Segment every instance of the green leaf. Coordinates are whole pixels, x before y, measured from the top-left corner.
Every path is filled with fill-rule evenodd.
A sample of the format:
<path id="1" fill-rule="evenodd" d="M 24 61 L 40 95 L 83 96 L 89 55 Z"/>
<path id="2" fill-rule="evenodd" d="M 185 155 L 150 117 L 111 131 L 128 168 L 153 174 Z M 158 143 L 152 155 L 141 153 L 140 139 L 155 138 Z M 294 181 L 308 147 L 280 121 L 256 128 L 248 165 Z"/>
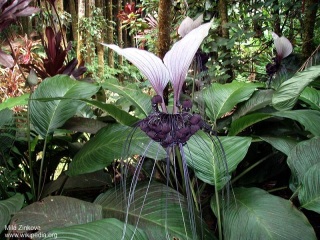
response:
<path id="1" fill-rule="evenodd" d="M 163 184 L 155 182 L 151 182 L 151 184 L 142 183 L 137 186 L 134 192 L 134 198 L 128 213 L 128 223 L 136 226 L 138 222 L 138 227 L 146 232 L 148 239 L 158 240 L 169 239 L 192 239 L 192 232 L 189 218 L 188 205 L 185 198 L 179 193 Z M 106 218 L 110 217 L 125 221 L 125 214 L 128 210 L 124 207 L 127 205 L 127 198 L 123 197 L 123 188 L 114 188 L 100 195 L 95 201 L 96 204 L 102 205 L 105 219 Z M 214 239 L 213 235 L 208 229 L 204 222 L 199 225 L 198 234 L 204 234 L 203 238 L 199 239 Z M 126 196 L 128 196 L 129 189 L 127 188 Z M 203 228 L 201 232 L 200 226 Z"/>
<path id="2" fill-rule="evenodd" d="M 301 208 L 303 208 L 320 213 L 320 162 L 316 163 L 318 164 L 315 164 L 305 173 L 301 183 L 301 187 L 299 190 L 298 194 L 299 200 L 301 204 Z"/>
<path id="3" fill-rule="evenodd" d="M 75 240 L 99 240 L 103 239 L 108 240 L 123 239 L 131 239 L 132 234 L 135 234 L 132 239 L 137 240 L 146 240 L 148 239 L 145 233 L 140 229 L 135 229 L 135 227 L 131 225 L 126 224 L 126 234 L 123 236 L 124 223 L 116 219 L 108 218 L 110 219 L 104 219 L 92 222 L 85 224 L 71 226 L 69 227 L 54 229 L 45 234 L 47 236 L 51 235 L 53 237 L 45 237 L 44 240 L 55 239 L 59 239 L 64 240 L 62 239 Z"/>
<path id="4" fill-rule="evenodd" d="M 319 112 L 320 108 L 320 91 L 310 87 L 306 87 L 303 91 L 299 97 L 299 99 L 303 101 L 309 105 L 310 105 L 311 109 L 318 110 Z"/>
<path id="5" fill-rule="evenodd" d="M 270 114 L 264 113 L 251 113 L 253 114 L 246 115 L 232 122 L 228 135 L 231 136 L 232 136 L 236 135 L 242 131 L 246 128 L 256 123 L 272 117 Z"/>
<path id="6" fill-rule="evenodd" d="M 292 150 L 288 156 L 287 161 L 288 165 L 290 168 L 292 172 L 297 178 L 300 184 L 302 182 L 305 176 L 305 175 L 309 169 L 320 162 L 320 138 L 316 137 L 309 140 L 303 141 L 297 144 Z"/>
<path id="7" fill-rule="evenodd" d="M 313 110 L 292 110 L 290 111 L 286 111 L 270 113 L 253 113 L 242 117 L 232 122 L 231 127 L 229 131 L 230 136 L 237 134 L 246 128 L 256 123 L 269 118 L 274 117 L 281 117 L 288 118 L 294 120 L 298 122 L 305 127 L 305 130 L 309 131 L 316 136 L 320 136 L 320 129 L 317 124 L 320 120 L 320 112 Z"/>
<path id="8" fill-rule="evenodd" d="M 277 137 L 261 136 L 260 138 L 264 141 L 268 142 L 271 145 L 276 149 L 280 151 L 288 156 L 290 152 L 298 143 L 298 141 L 292 138 L 286 137 Z"/>
<path id="9" fill-rule="evenodd" d="M 131 84 L 126 86 L 120 86 L 120 83 L 117 81 L 108 81 L 103 83 L 102 82 L 102 87 L 108 89 L 113 92 L 117 93 L 127 98 L 133 105 L 137 107 L 138 110 L 146 116 L 152 111 L 151 104 L 151 97 L 141 91 L 135 84 Z"/>
<path id="10" fill-rule="evenodd" d="M 13 214 L 20 210 L 22 208 L 24 201 L 24 197 L 22 194 L 18 193 L 16 194 L 10 198 L 2 201 L 0 201 L 0 234 L 5 228 L 5 227 L 9 222 Z"/>
<path id="11" fill-rule="evenodd" d="M 151 141 L 149 137 L 138 128 L 135 129 L 125 126 L 115 124 L 104 128 L 99 131 L 96 136 L 86 143 L 76 155 L 69 167 L 68 174 L 70 176 L 97 171 L 106 167 L 112 163 L 116 159 L 124 158 L 131 155 L 136 154 L 143 155 L 158 160 L 166 157 L 166 153 L 162 147 L 157 143 Z"/>
<path id="12" fill-rule="evenodd" d="M 218 189 L 222 189 L 230 178 L 230 173 L 235 170 L 238 164 L 242 161 L 246 154 L 251 143 L 251 138 L 247 137 L 219 137 L 221 144 L 215 139 L 212 140 L 208 135 L 201 131 L 190 138 L 187 144 L 184 148 L 187 160 L 189 166 L 193 168 L 197 177 L 203 181 L 212 185 L 216 185 Z M 226 162 L 224 162 L 224 153 L 225 155 Z M 220 148 L 222 144 L 223 150 Z"/>
<path id="13" fill-rule="evenodd" d="M 139 121 L 139 119 L 131 115 L 127 112 L 120 109 L 114 105 L 112 104 L 108 104 L 97 101 L 91 100 L 82 99 L 82 101 L 83 101 L 99 108 L 103 110 L 116 120 L 118 122 L 125 125 L 130 126 L 131 126 L 138 121 Z"/>
<path id="14" fill-rule="evenodd" d="M 0 110 L 0 128 L 1 128 L 6 125 L 11 125 L 13 122 L 13 111 L 7 108 L 6 108 L 2 110 Z"/>
<path id="15" fill-rule="evenodd" d="M 0 103 L 0 110 L 7 108 L 11 109 L 11 108 L 22 105 L 27 105 L 28 101 L 28 99 L 30 95 L 31 94 L 27 93 L 17 97 L 13 97 L 9 98 L 2 103 Z"/>
<path id="16" fill-rule="evenodd" d="M 24 208 L 13 216 L 11 223 L 16 225 L 37 227 L 38 231 L 44 233 L 54 228 L 65 227 L 80 224 L 86 223 L 102 219 L 102 208 L 100 205 L 84 201 L 69 197 L 61 196 L 51 196 L 46 198 L 45 198 L 39 202 L 36 202 Z M 18 233 L 26 232 L 26 230 L 22 230 Z"/>
<path id="17" fill-rule="evenodd" d="M 77 99 L 84 98 L 89 98 L 98 91 L 99 87 L 95 85 L 84 82 L 76 81 L 65 75 L 58 75 L 54 77 L 45 79 L 39 86 L 34 93 L 30 105 L 30 112 L 31 122 L 39 134 L 44 138 L 49 134 L 53 133 L 55 129 L 60 127 L 71 117 L 75 114 L 78 108 L 82 103 Z M 36 99 L 47 99 L 51 101 L 44 102 Z M 52 98 L 60 98 L 60 100 L 50 100 Z"/>
<path id="18" fill-rule="evenodd" d="M 226 84 L 222 84 L 214 83 L 208 88 L 204 90 L 203 96 L 207 109 L 206 109 L 208 117 L 213 121 L 215 121 L 222 116 L 233 109 L 237 104 L 246 100 L 249 99 L 252 94 L 260 84 L 246 83 L 238 82 L 234 81 L 234 82 Z"/>
<path id="19" fill-rule="evenodd" d="M 296 73 L 293 77 L 286 81 L 281 84 L 274 94 L 272 100 L 273 107 L 280 111 L 288 110 L 292 108 L 298 100 L 299 96 L 306 86 L 318 77 L 320 76 L 320 67 L 319 65 L 317 66 L 313 66 L 307 69 L 302 72 Z"/>
<path id="20" fill-rule="evenodd" d="M 272 98 L 274 91 L 275 90 L 269 89 L 264 90 L 258 89 L 260 90 L 255 91 L 251 97 L 240 106 L 239 106 L 235 112 L 232 116 L 233 121 L 249 113 L 265 107 L 271 104 Z"/>
<path id="21" fill-rule="evenodd" d="M 234 240 L 242 239 L 240 240 L 265 239 L 281 239 L 294 240 L 309 239 L 307 240 L 317 239 L 314 231 L 312 227 L 305 216 L 293 206 L 291 202 L 282 198 L 272 195 L 261 189 L 255 188 L 236 188 L 231 198 L 231 202 L 226 206 L 225 205 L 223 223 L 225 239 Z M 211 206 L 214 210 L 215 204 L 215 196 L 211 200 Z"/>

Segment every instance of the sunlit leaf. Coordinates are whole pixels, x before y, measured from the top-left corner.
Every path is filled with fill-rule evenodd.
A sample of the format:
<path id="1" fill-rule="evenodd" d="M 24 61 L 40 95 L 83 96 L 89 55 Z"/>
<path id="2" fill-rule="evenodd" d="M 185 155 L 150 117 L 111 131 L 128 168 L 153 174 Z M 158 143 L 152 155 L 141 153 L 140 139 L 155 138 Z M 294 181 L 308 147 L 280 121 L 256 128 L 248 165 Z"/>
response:
<path id="1" fill-rule="evenodd" d="M 203 96 L 207 109 L 206 109 L 208 117 L 213 121 L 215 121 L 222 116 L 233 109 L 237 104 L 246 100 L 249 99 L 258 86 L 262 86 L 260 84 L 256 84 L 239 82 L 234 81 L 234 82 L 227 84 L 222 84 L 214 83 L 208 88 L 204 90 Z"/>
<path id="2" fill-rule="evenodd" d="M 138 227 L 146 232 L 148 239 L 160 240 L 167 239 L 166 235 L 167 231 L 169 235 L 169 239 L 190 239 L 192 236 L 186 199 L 179 193 L 163 184 L 152 182 L 149 187 L 146 183 L 137 185 L 134 194 L 134 198 L 128 213 L 128 223 L 136 226 L 139 221 Z M 108 218 L 110 217 L 125 221 L 126 206 L 127 202 L 123 195 L 123 188 L 114 188 L 102 194 L 96 199 L 95 203 L 102 205 L 104 217 Z M 204 223 L 198 225 L 204 230 L 198 229 L 199 234 L 204 234 L 203 238 L 199 239 L 214 239 L 213 235 L 204 224 Z"/>
<path id="3" fill-rule="evenodd" d="M 77 99 L 84 98 L 89 98 L 98 91 L 99 87 L 95 85 L 84 82 L 76 81 L 65 75 L 59 75 L 45 79 L 34 92 L 30 105 L 30 112 L 31 122 L 39 134 L 43 137 L 45 137 L 49 134 L 53 133 L 55 129 L 62 126 L 67 120 L 75 114 L 78 108 L 82 103 Z M 60 100 L 50 100 L 50 98 L 60 98 Z M 47 97 L 50 101 L 44 101 Z"/>
<path id="4" fill-rule="evenodd" d="M 235 188 L 229 203 L 224 210 L 223 226 L 224 228 L 224 238 L 230 240 L 236 240 L 241 239 L 245 240 L 260 239 L 285 239 L 290 240 L 313 239 L 317 239 L 314 231 L 311 225 L 305 216 L 293 206 L 291 202 L 282 198 L 272 195 L 261 189 L 255 188 Z M 213 209 L 216 205 L 214 196 L 211 200 L 211 205 Z"/>
<path id="5" fill-rule="evenodd" d="M 44 240 L 55 239 L 82 240 L 102 240 L 100 239 L 111 240 L 120 239 L 124 237 L 123 239 L 131 239 L 132 234 L 135 233 L 133 240 L 148 240 L 147 236 L 141 229 L 137 229 L 133 226 L 128 224 L 126 226 L 126 234 L 123 236 L 124 223 L 116 219 L 110 218 L 108 219 L 103 219 L 88 223 L 79 225 L 69 226 L 71 227 L 60 228 L 54 229 L 45 234 L 47 236 L 51 235 L 53 237 L 45 237 Z"/>
<path id="6" fill-rule="evenodd" d="M 251 138 L 247 137 L 219 137 L 221 144 L 216 139 L 212 140 L 208 135 L 203 132 L 199 132 L 190 139 L 184 149 L 189 166 L 193 168 L 198 178 L 207 183 L 214 185 L 220 190 L 230 178 L 229 172 L 230 173 L 235 170 L 238 164 L 242 161 L 246 154 L 251 143 Z M 226 164 L 224 161 L 226 158 Z"/>
<path id="7" fill-rule="evenodd" d="M 317 66 L 313 66 L 307 69 L 302 72 L 296 73 L 293 77 L 286 81 L 282 83 L 278 89 L 276 91 L 273 96 L 272 103 L 274 107 L 275 108 L 282 111 L 291 109 L 294 106 L 298 99 L 301 93 L 309 83 L 310 83 L 318 77 L 320 76 L 320 67 L 319 65 Z"/>
<path id="8" fill-rule="evenodd" d="M 74 158 L 69 168 L 68 175 L 71 176 L 84 173 L 87 173 L 103 169 L 112 163 L 116 159 L 123 158 L 135 154 L 144 155 L 158 160 L 166 157 L 166 154 L 163 148 L 157 143 L 151 142 L 150 138 L 139 129 L 135 129 L 128 127 L 114 124 L 100 130 L 97 135 L 84 145 Z M 129 135 L 135 131 L 131 139 Z"/>
<path id="9" fill-rule="evenodd" d="M 18 193 L 8 199 L 0 201 L 0 233 L 3 231 L 9 222 L 13 214 L 14 214 L 22 208 L 24 200 L 24 196 L 22 194 Z"/>
<path id="10" fill-rule="evenodd" d="M 0 104 L 0 110 L 7 108 L 11 109 L 11 108 L 22 105 L 26 105 L 30 94 L 28 93 L 27 93 L 17 97 L 13 97 L 9 98 Z"/>

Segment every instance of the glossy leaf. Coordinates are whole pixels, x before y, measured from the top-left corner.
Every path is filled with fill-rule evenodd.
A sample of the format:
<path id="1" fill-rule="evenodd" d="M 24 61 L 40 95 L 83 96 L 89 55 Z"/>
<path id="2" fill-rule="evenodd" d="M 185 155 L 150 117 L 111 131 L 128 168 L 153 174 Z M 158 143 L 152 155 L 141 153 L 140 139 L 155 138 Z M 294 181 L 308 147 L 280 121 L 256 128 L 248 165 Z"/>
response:
<path id="1" fill-rule="evenodd" d="M 276 149 L 287 155 L 289 155 L 289 154 L 294 147 L 298 144 L 298 141 L 292 138 L 284 137 L 275 137 L 265 136 L 261 136 L 260 138 L 265 141 L 269 143 L 271 145 Z"/>
<path id="2" fill-rule="evenodd" d="M 234 81 L 234 82 L 227 84 L 222 84 L 214 83 L 208 88 L 204 90 L 203 96 L 207 109 L 206 109 L 208 117 L 213 121 L 215 121 L 222 116 L 233 109 L 237 104 L 246 100 L 250 98 L 250 97 L 259 85 L 259 84 L 246 83 L 238 82 Z"/>
<path id="3" fill-rule="evenodd" d="M 320 213 L 320 161 L 311 167 L 310 167 L 308 171 L 305 173 L 301 183 L 301 187 L 299 190 L 298 194 L 299 200 L 301 204 L 301 208 L 303 208 Z"/>
<path id="4" fill-rule="evenodd" d="M 22 105 L 26 105 L 28 101 L 29 95 L 31 94 L 27 93 L 17 97 L 12 97 L 5 100 L 4 102 L 0 103 L 0 110 L 7 108 L 11 109 L 11 108 Z"/>
<path id="5" fill-rule="evenodd" d="M 168 239 L 166 235 L 167 231 L 170 239 L 190 239 L 192 236 L 189 219 L 188 209 L 186 199 L 179 193 L 163 184 L 152 182 L 149 187 L 146 183 L 137 185 L 137 186 L 134 192 L 134 198 L 128 213 L 128 223 L 136 226 L 138 222 L 138 227 L 146 232 L 148 239 L 159 240 Z M 127 211 L 125 207 L 127 202 L 123 196 L 123 188 L 114 188 L 100 195 L 94 202 L 103 206 L 104 217 L 108 218 L 109 217 L 116 218 L 122 221 L 125 221 L 125 214 Z M 208 229 L 203 222 L 199 227 L 202 226 L 204 235 L 202 239 L 214 239 L 213 235 Z M 200 235 L 201 231 L 202 230 L 198 229 Z M 127 197 L 129 189 L 127 189 Z"/>
<path id="6" fill-rule="evenodd" d="M 212 185 L 216 185 L 220 189 L 231 179 L 229 174 L 235 170 L 238 164 L 242 161 L 246 154 L 251 143 L 251 138 L 247 137 L 219 137 L 221 144 L 213 136 L 213 141 L 209 136 L 203 132 L 199 132 L 190 139 L 184 149 L 189 166 L 193 168 L 197 177 L 203 181 Z M 224 161 L 226 158 L 226 164 Z"/>
<path id="7" fill-rule="evenodd" d="M 272 195 L 261 189 L 255 188 L 235 188 L 230 203 L 225 207 L 223 223 L 224 231 L 224 238 L 230 240 L 236 240 L 241 239 L 245 240 L 260 239 L 283 239 L 292 240 L 308 239 L 310 240 L 317 239 L 314 231 L 311 225 L 303 214 L 293 206 L 291 202 L 282 198 Z M 211 206 L 214 210 L 215 204 L 215 200 L 214 196 L 211 200 Z"/>
<path id="8" fill-rule="evenodd" d="M 309 169 L 320 162 L 320 138 L 316 137 L 309 140 L 303 141 L 296 145 L 292 150 L 289 155 L 287 159 L 288 166 L 289 166 L 292 172 L 297 178 L 300 184 L 302 182 L 305 176 L 305 175 Z"/>
<path id="9" fill-rule="evenodd" d="M 272 103 L 271 102 L 274 91 L 273 89 L 260 90 L 255 91 L 250 98 L 237 108 L 233 115 L 232 114 L 232 119 L 233 121 L 251 112 L 258 110 L 267 106 Z"/>
<path id="10" fill-rule="evenodd" d="M 100 239 L 109 240 L 122 239 L 122 236 L 125 239 L 131 239 L 132 234 L 135 233 L 133 240 L 148 240 L 146 234 L 140 229 L 135 230 L 134 226 L 130 225 L 126 225 L 126 234 L 123 236 L 123 233 L 124 223 L 116 219 L 111 218 L 99 220 L 85 224 L 70 226 L 71 227 L 60 228 L 54 229 L 45 234 L 47 236 L 51 235 L 53 237 L 48 237 L 42 238 L 46 240 L 55 239 L 82 240 L 102 240 Z"/>
<path id="11" fill-rule="evenodd" d="M 0 201 L 0 233 L 3 231 L 9 222 L 13 214 L 14 214 L 22 208 L 24 201 L 24 197 L 22 194 L 18 193 L 8 199 Z"/>
<path id="12" fill-rule="evenodd" d="M 124 111 L 121 109 L 112 104 L 108 104 L 97 101 L 91 100 L 82 99 L 82 101 L 83 101 L 99 108 L 107 113 L 112 117 L 118 122 L 125 125 L 130 126 L 131 126 L 139 120 L 139 119 L 129 114 L 128 112 Z"/>
<path id="13" fill-rule="evenodd" d="M 102 207 L 99 205 L 69 197 L 61 196 L 51 196 L 27 206 L 13 216 L 11 222 L 17 225 L 28 226 L 36 226 L 40 231 L 44 233 L 52 229 L 60 227 L 65 227 L 80 224 L 86 223 L 102 219 Z M 21 230 L 20 233 L 25 232 L 24 230 Z"/>
<path id="14" fill-rule="evenodd" d="M 99 87 L 95 85 L 84 82 L 76 81 L 65 75 L 58 75 L 44 80 L 34 92 L 30 105 L 30 112 L 31 122 L 39 134 L 44 138 L 49 134 L 53 133 L 55 129 L 60 127 L 70 118 L 75 114 L 78 108 L 82 103 L 77 99 L 84 98 L 89 98 L 98 91 Z M 51 100 L 51 98 L 61 98 L 58 100 Z M 48 99 L 48 102 L 43 100 Z"/>
<path id="15" fill-rule="evenodd" d="M 117 93 L 123 96 L 129 100 L 140 112 L 146 116 L 152 111 L 151 104 L 151 97 L 148 95 L 142 92 L 137 86 L 132 84 L 130 85 L 125 86 L 121 86 L 118 81 L 108 81 L 103 83 L 102 82 L 102 87 L 108 89 L 113 92 Z"/>
<path id="16" fill-rule="evenodd" d="M 319 112 L 320 108 L 320 91 L 310 87 L 306 87 L 303 91 L 299 97 L 299 99 L 303 101 L 309 105 L 310 105 L 311 109 L 318 110 Z"/>
<path id="17" fill-rule="evenodd" d="M 74 158 L 69 168 L 68 175 L 70 176 L 97 171 L 109 166 L 114 160 L 126 157 L 135 154 L 144 155 L 158 160 L 166 157 L 166 154 L 163 148 L 157 143 L 151 142 L 150 138 L 139 129 L 135 129 L 128 127 L 114 124 L 100 130 L 97 135 L 84 145 Z M 134 134 L 130 136 L 133 132 Z"/>
<path id="18" fill-rule="evenodd" d="M 272 103 L 274 107 L 275 108 L 280 111 L 288 110 L 293 108 L 293 107 L 297 101 L 301 93 L 309 83 L 310 83 L 318 77 L 320 76 L 320 67 L 319 65 L 317 66 L 313 66 L 307 69 L 302 72 L 296 73 L 293 77 L 286 81 L 282 83 L 278 89 L 276 91 L 273 96 Z"/>

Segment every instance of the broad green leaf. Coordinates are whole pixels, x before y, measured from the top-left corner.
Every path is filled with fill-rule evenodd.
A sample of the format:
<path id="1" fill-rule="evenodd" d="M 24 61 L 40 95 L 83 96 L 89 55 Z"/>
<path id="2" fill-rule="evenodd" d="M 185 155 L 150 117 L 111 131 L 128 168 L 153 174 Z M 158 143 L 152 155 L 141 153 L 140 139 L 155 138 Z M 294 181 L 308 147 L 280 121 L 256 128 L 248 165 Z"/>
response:
<path id="1" fill-rule="evenodd" d="M 235 135 L 242 131 L 246 128 L 256 123 L 269 118 L 274 117 L 279 117 L 288 118 L 294 120 L 298 122 L 305 127 L 305 130 L 309 131 L 316 136 L 320 136 L 320 129 L 317 124 L 320 120 L 320 112 L 313 110 L 292 110 L 290 111 L 286 111 L 270 113 L 253 113 L 242 117 L 232 122 L 231 127 L 229 131 L 229 135 Z"/>
<path id="2" fill-rule="evenodd" d="M 138 110 L 146 116 L 152 111 L 151 104 L 151 97 L 141 91 L 136 85 L 132 84 L 125 86 L 121 86 L 119 82 L 117 81 L 108 81 L 103 83 L 102 82 L 102 87 L 108 89 L 113 92 L 117 93 L 127 98 L 133 105 L 137 107 Z"/>
<path id="3" fill-rule="evenodd" d="M 293 77 L 286 81 L 281 84 L 274 94 L 272 100 L 273 107 L 280 111 L 288 110 L 292 108 L 298 100 L 299 96 L 306 86 L 318 77 L 320 76 L 320 67 L 319 65 L 317 66 L 313 66 L 307 69 L 302 72 L 296 73 Z"/>
<path id="4" fill-rule="evenodd" d="M 13 214 L 14 214 L 22 208 L 24 201 L 24 197 L 22 194 L 18 193 L 8 199 L 0 201 L 0 233 L 4 230 L 7 225 L 9 222 Z"/>
<path id="5" fill-rule="evenodd" d="M 60 228 L 54 229 L 45 234 L 48 236 L 52 236 L 43 238 L 44 240 L 55 239 L 59 239 L 64 240 L 62 239 L 75 240 L 100 240 L 105 239 L 103 240 L 108 240 L 123 239 L 130 239 L 134 232 L 133 240 L 148 240 L 147 236 L 141 229 L 137 229 L 133 226 L 128 224 L 126 226 L 126 234 L 123 236 L 124 223 L 116 219 L 111 218 L 99 220 L 85 224 L 70 226 L 71 227 Z"/>
<path id="6" fill-rule="evenodd" d="M 297 144 L 292 150 L 288 156 L 287 161 L 288 165 L 290 168 L 292 172 L 297 178 L 300 184 L 302 182 L 305 176 L 305 175 L 310 168 L 319 163 L 320 163 L 320 138 L 316 137 L 309 140 L 303 141 Z"/>
<path id="7" fill-rule="evenodd" d="M 310 87 L 306 87 L 303 91 L 299 97 L 299 99 L 303 101 L 309 105 L 310 105 L 311 109 L 318 110 L 319 112 L 320 108 L 320 91 Z"/>
<path id="8" fill-rule="evenodd" d="M 61 196 L 51 196 L 27 206 L 14 215 L 10 223 L 23 226 L 30 226 L 37 227 L 40 232 L 44 233 L 50 230 L 55 228 L 64 227 L 91 222 L 93 221 L 102 219 L 102 208 L 100 205 L 84 201 L 69 197 Z M 26 231 L 21 230 L 16 232 L 22 233 Z"/>
<path id="9" fill-rule="evenodd" d="M 291 202 L 280 197 L 274 196 L 259 188 L 235 188 L 229 203 L 225 208 L 223 216 L 224 238 L 230 240 L 246 240 L 261 239 L 294 240 L 309 239 L 307 240 L 317 239 L 314 231 L 311 225 L 303 214 L 293 206 Z M 216 205 L 214 196 L 211 200 L 211 205 L 214 210 L 215 205 Z"/>
<path id="10" fill-rule="evenodd" d="M 214 83 L 208 88 L 204 90 L 203 96 L 207 109 L 206 109 L 208 117 L 213 121 L 215 121 L 222 116 L 233 109 L 237 104 L 246 100 L 249 99 L 258 86 L 261 86 L 261 84 L 246 83 L 233 81 L 234 82 L 226 84 L 222 84 Z"/>
<path id="11" fill-rule="evenodd" d="M 272 117 L 270 114 L 266 113 L 253 113 L 244 116 L 232 122 L 228 135 L 231 136 L 237 135 L 239 133 L 248 127 L 256 123 Z"/>
<path id="12" fill-rule="evenodd" d="M 0 110 L 7 108 L 11 109 L 11 108 L 22 105 L 27 105 L 29 96 L 31 94 L 27 93 L 17 97 L 13 97 L 6 100 L 2 103 L 0 103 Z"/>
<path id="13" fill-rule="evenodd" d="M 188 205 L 184 196 L 163 184 L 155 182 L 151 182 L 151 184 L 143 183 L 136 186 L 133 201 L 128 212 L 128 223 L 138 227 L 146 233 L 149 239 L 157 240 L 170 239 L 193 239 L 191 226 L 189 218 Z M 123 197 L 123 188 L 114 188 L 100 195 L 95 201 L 96 204 L 102 205 L 105 219 L 111 217 L 124 221 L 127 210 L 125 206 L 127 205 L 127 198 Z M 199 239 L 214 239 L 213 235 L 204 223 L 197 225 L 197 232 L 199 235 Z M 129 187 L 128 187 L 126 193 L 128 198 Z M 200 234 L 204 234 L 203 238 L 200 238 Z M 203 228 L 201 232 L 201 227 Z M 167 237 L 167 232 L 169 236 Z"/>
<path id="14" fill-rule="evenodd" d="M 31 122 L 39 134 L 44 138 L 49 134 L 53 133 L 55 129 L 60 127 L 71 117 L 75 114 L 78 108 L 82 103 L 77 99 L 84 98 L 89 98 L 98 91 L 99 87 L 95 85 L 84 82 L 76 81 L 65 75 L 58 75 L 54 77 L 45 79 L 34 92 L 30 105 L 30 112 Z M 52 98 L 61 98 L 58 100 L 50 100 Z M 49 101 L 43 101 L 43 99 L 48 99 Z"/>
<path id="15" fill-rule="evenodd" d="M 3 126 L 7 125 L 11 125 L 13 122 L 13 111 L 7 108 L 6 108 L 2 110 L 0 110 L 0 129 L 4 127 Z"/>
<path id="16" fill-rule="evenodd" d="M 212 185 L 214 185 L 219 189 L 223 188 L 230 178 L 229 174 L 235 170 L 238 164 L 242 161 L 246 154 L 251 143 L 251 138 L 247 137 L 219 137 L 219 141 L 214 137 L 210 137 L 203 132 L 199 132 L 192 137 L 184 148 L 184 152 L 189 166 L 193 168 L 197 177 L 203 181 Z"/>
<path id="17" fill-rule="evenodd" d="M 241 105 L 240 105 L 232 116 L 233 121 L 249 113 L 265 107 L 270 104 L 271 104 L 272 98 L 274 91 L 273 89 L 268 89 L 262 90 L 258 89 L 260 90 L 255 91 L 250 98 Z"/>
<path id="18" fill-rule="evenodd" d="M 301 183 L 301 186 L 298 193 L 299 200 L 301 204 L 301 208 L 303 208 L 320 213 L 320 160 L 319 162 L 315 164 L 305 173 Z"/>
<path id="19" fill-rule="evenodd" d="M 118 122 L 125 125 L 130 126 L 131 126 L 138 121 L 139 121 L 139 119 L 129 114 L 128 112 L 124 111 L 121 109 L 112 104 L 108 104 L 97 101 L 82 99 L 82 101 L 83 101 L 99 108 L 103 110 L 116 120 Z"/>
<path id="20" fill-rule="evenodd" d="M 14 127 L 14 116 L 13 111 L 7 108 L 0 110 L 0 153 L 1 151 L 3 152 L 11 148 L 16 137 L 16 135 Z"/>
<path id="21" fill-rule="evenodd" d="M 124 158 L 134 154 L 143 155 L 158 160 L 166 157 L 166 153 L 162 147 L 158 143 L 151 141 L 149 137 L 138 128 L 132 128 L 125 126 L 114 124 L 100 130 L 97 135 L 84 145 L 81 150 L 77 153 L 69 167 L 68 175 L 72 176 L 84 173 L 92 172 L 103 169 L 112 163 L 116 159 Z"/>
<path id="22" fill-rule="evenodd" d="M 280 151 L 288 156 L 291 150 L 295 147 L 298 142 L 298 141 L 292 138 L 284 137 L 277 137 L 261 136 L 260 138 L 264 141 L 268 142 L 271 145 L 276 149 Z"/>

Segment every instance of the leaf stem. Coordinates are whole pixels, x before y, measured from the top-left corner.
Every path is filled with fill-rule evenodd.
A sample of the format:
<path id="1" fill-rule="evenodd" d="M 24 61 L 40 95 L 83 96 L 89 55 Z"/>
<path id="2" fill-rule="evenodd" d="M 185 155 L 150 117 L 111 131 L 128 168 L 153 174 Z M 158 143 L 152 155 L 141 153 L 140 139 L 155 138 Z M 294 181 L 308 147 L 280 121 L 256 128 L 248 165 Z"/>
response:
<path id="1" fill-rule="evenodd" d="M 39 181 L 38 184 L 38 200 L 40 200 L 40 198 L 42 191 L 42 184 L 41 186 L 42 178 L 43 166 L 46 152 L 47 140 L 47 136 L 45 136 L 44 147 L 43 146 L 42 157 L 40 167 Z"/>

